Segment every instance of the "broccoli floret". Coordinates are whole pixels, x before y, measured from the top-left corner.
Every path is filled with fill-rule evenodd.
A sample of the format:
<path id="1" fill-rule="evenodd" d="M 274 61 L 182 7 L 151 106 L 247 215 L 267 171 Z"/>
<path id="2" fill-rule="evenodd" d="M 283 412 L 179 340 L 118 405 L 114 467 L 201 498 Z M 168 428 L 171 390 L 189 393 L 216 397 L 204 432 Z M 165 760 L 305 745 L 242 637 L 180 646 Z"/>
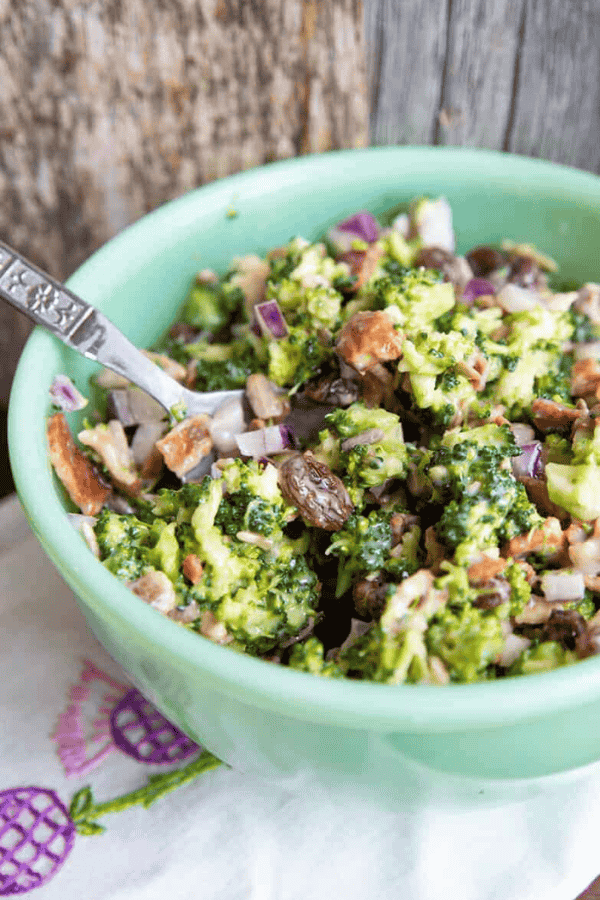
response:
<path id="1" fill-rule="evenodd" d="M 524 487 L 514 477 L 509 458 L 519 452 L 509 427 L 490 424 L 466 431 L 447 432 L 439 448 L 432 453 L 430 462 L 425 471 L 436 487 L 437 495 L 444 499 L 445 506 L 436 528 L 437 537 L 454 550 L 457 562 L 467 561 L 475 551 L 495 546 L 542 524 L 542 518 L 528 498 Z"/>
<path id="2" fill-rule="evenodd" d="M 394 514 L 392 510 L 379 509 L 371 511 L 367 516 L 354 514 L 348 519 L 343 528 L 334 535 L 326 553 L 340 558 L 336 591 L 336 597 L 342 596 L 356 579 L 374 575 L 383 569 L 396 580 L 414 573 L 419 566 L 419 541 L 421 533 L 420 528 L 415 526 L 411 534 L 404 535 L 402 542 L 394 548 L 394 554 L 390 555 L 393 539 L 391 520 Z"/>
<path id="3" fill-rule="evenodd" d="M 444 662 L 453 681 L 462 682 L 473 682 L 491 677 L 495 674 L 491 668 L 503 649 L 505 640 L 502 627 L 502 619 L 493 611 L 485 611 L 466 605 L 458 609 L 454 609 L 448 606 L 434 616 L 426 632 L 425 641 L 429 653 L 440 658 Z"/>
<path id="4" fill-rule="evenodd" d="M 244 387 L 248 376 L 260 369 L 261 363 L 252 344 L 241 341 L 233 341 L 228 344 L 208 344 L 204 342 L 199 342 L 185 346 L 188 360 L 196 359 L 193 389 L 203 391 L 230 389 Z"/>
<path id="5" fill-rule="evenodd" d="M 337 465 L 345 471 L 347 481 L 353 487 L 361 489 L 380 485 L 392 478 L 404 478 L 408 470 L 408 453 L 404 442 L 401 422 L 397 415 L 380 408 L 369 409 L 361 403 L 355 403 L 345 409 L 339 408 L 325 417 L 325 424 L 339 435 L 338 454 L 329 452 L 328 457 L 330 461 L 337 455 Z M 340 450 L 344 441 L 373 430 L 383 433 L 381 437 L 376 436 L 372 443 L 359 444 L 346 451 Z M 320 435 L 321 444 L 316 453 L 322 449 L 328 435 L 323 431 Z"/>
<path id="6" fill-rule="evenodd" d="M 574 517 L 583 521 L 590 521 L 600 516 L 600 429 L 595 428 L 591 436 L 581 432 L 576 435 L 572 445 L 572 459 L 570 463 L 548 462 L 545 469 L 549 497 Z"/>
<path id="7" fill-rule="evenodd" d="M 504 371 L 496 383 L 493 393 L 494 402 L 503 404 L 508 408 L 507 417 L 515 419 L 528 412 L 535 397 L 538 382 L 542 389 L 558 384 L 547 380 L 548 373 L 558 371 L 564 354 L 563 345 L 572 338 L 574 327 L 568 313 L 554 311 L 540 305 L 532 309 L 505 317 L 505 323 L 509 328 L 506 344 L 508 353 L 518 360 L 513 369 Z"/>
<path id="8" fill-rule="evenodd" d="M 226 534 L 234 538 L 240 532 L 249 532 L 278 538 L 286 524 L 296 515 L 296 509 L 286 502 L 280 492 L 277 479 L 277 469 L 271 465 L 261 466 L 254 460 L 243 463 L 240 459 L 232 460 L 223 470 L 223 477 L 226 487 L 226 493 L 223 497 L 216 512 L 215 523 Z"/>
<path id="9" fill-rule="evenodd" d="M 363 291 L 371 300 L 371 309 L 386 309 L 402 329 L 412 336 L 429 327 L 433 321 L 455 306 L 455 299 L 453 287 L 449 282 L 442 282 L 437 272 L 425 268 L 411 269 L 392 274 L 388 268 L 387 274 L 372 281 Z"/>
<path id="10" fill-rule="evenodd" d="M 276 300 L 285 316 L 287 322 L 292 325 L 296 324 L 300 318 L 309 316 L 313 329 L 320 327 L 334 329 L 339 325 L 342 299 L 340 292 L 327 284 L 318 284 L 307 288 L 299 281 L 289 278 L 274 286 L 270 286 L 266 298 Z"/>
<path id="11" fill-rule="evenodd" d="M 427 653 L 420 621 L 413 623 L 409 618 L 399 631 L 387 633 L 380 622 L 373 624 L 369 630 L 346 650 L 342 651 L 338 657 L 338 663 L 347 674 L 365 679 L 389 684 L 416 683 L 427 680 L 429 672 L 428 667 Z"/>
<path id="12" fill-rule="evenodd" d="M 316 335 L 302 325 L 290 327 L 286 338 L 270 341 L 267 346 L 268 366 L 268 378 L 280 387 L 296 387 L 313 377 L 314 373 L 332 352 L 320 343 Z"/>
<path id="13" fill-rule="evenodd" d="M 298 643 L 294 645 L 291 651 L 288 664 L 291 668 L 308 673 L 320 675 L 327 677 L 342 677 L 343 673 L 338 664 L 332 660 L 327 662 L 324 658 L 324 646 L 316 637 L 312 636 L 303 642 Z"/>
<path id="14" fill-rule="evenodd" d="M 565 648 L 559 643 L 555 641 L 545 641 L 536 645 L 526 648 L 508 670 L 506 674 L 515 676 L 535 674 L 548 671 L 562 666 L 571 664 L 577 661 L 577 655 L 572 651 Z"/>
<path id="15" fill-rule="evenodd" d="M 567 313 L 570 319 L 573 330 L 571 339 L 576 343 L 592 342 L 598 340 L 598 330 L 589 317 L 584 313 L 571 306 Z"/>
<path id="16" fill-rule="evenodd" d="M 192 326 L 212 333 L 216 333 L 226 326 L 238 310 L 243 307 L 243 295 L 240 288 L 226 283 L 214 283 L 196 282 L 190 290 L 183 307 L 180 318 L 184 322 Z"/>
<path id="17" fill-rule="evenodd" d="M 120 515 L 107 509 L 103 509 L 97 519 L 94 529 L 100 552 L 100 559 L 111 572 L 123 581 L 134 581 L 152 566 L 150 551 L 153 544 L 152 527 L 132 515 Z"/>

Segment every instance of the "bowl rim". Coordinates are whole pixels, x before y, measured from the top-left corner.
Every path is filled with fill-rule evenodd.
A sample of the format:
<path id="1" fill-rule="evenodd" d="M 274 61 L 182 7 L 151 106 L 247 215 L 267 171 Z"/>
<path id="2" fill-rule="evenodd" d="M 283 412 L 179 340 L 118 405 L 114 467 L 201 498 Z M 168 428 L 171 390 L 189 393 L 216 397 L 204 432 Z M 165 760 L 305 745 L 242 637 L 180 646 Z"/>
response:
<path id="1" fill-rule="evenodd" d="M 29 381 L 45 368 L 40 362 L 58 346 L 54 337 L 37 327 L 28 339 L 14 377 L 8 415 L 9 450 L 16 488 L 26 515 L 43 548 L 79 595 L 81 603 L 134 629 L 138 640 L 148 641 L 216 684 L 223 693 L 296 718 L 378 730 L 439 731 L 493 727 L 559 712 L 600 698 L 600 655 L 548 673 L 474 684 L 445 686 L 393 685 L 318 677 L 233 652 L 174 624 L 141 602 L 96 560 L 65 518 L 64 509 L 53 491 L 44 490 L 53 481 L 46 450 L 45 421 L 31 421 L 19 412 L 28 407 Z M 431 170 L 432 163 L 449 174 L 455 166 L 469 166 L 471 171 L 499 183 L 519 181 L 552 189 L 558 199 L 592 199 L 600 210 L 600 177 L 573 167 L 492 150 L 419 146 L 393 146 L 333 151 L 275 162 L 209 183 L 167 203 L 133 223 L 97 250 L 66 282 L 94 303 L 106 280 L 106 265 L 110 261 L 111 279 L 118 279 L 127 270 L 128 248 L 156 228 L 175 218 L 182 229 L 198 216 L 198 207 L 224 209 L 242 190 L 246 198 L 292 184 L 305 184 L 332 168 L 372 166 L 376 160 L 412 162 L 416 176 Z"/>

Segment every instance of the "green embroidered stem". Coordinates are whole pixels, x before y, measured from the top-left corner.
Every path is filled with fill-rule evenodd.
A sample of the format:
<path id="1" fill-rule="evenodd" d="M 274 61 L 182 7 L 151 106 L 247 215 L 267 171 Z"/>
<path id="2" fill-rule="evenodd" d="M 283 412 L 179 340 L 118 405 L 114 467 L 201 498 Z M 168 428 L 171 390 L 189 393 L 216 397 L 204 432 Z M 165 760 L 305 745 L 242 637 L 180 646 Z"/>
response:
<path id="1" fill-rule="evenodd" d="M 106 828 L 96 822 L 96 819 L 109 813 L 120 811 L 135 805 L 142 805 L 145 809 L 160 798 L 178 787 L 215 768 L 222 763 L 219 759 L 207 751 L 203 751 L 199 756 L 182 768 L 150 776 L 143 787 L 123 795 L 101 803 L 95 803 L 90 787 L 83 788 L 74 795 L 70 805 L 69 813 L 78 833 L 90 835 L 102 833 Z"/>

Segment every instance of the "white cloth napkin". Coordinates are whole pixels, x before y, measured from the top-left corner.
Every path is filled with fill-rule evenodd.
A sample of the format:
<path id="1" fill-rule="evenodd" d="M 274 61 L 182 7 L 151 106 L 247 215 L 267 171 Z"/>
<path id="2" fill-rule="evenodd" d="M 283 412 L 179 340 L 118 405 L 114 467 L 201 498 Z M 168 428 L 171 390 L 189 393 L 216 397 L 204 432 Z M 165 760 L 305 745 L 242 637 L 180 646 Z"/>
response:
<path id="1" fill-rule="evenodd" d="M 168 897 L 178 900 L 317 900 L 328 897 L 349 900 L 541 900 L 573 900 L 600 872 L 600 766 L 595 766 L 552 785 L 533 799 L 481 811 L 388 812 L 348 796 L 331 797 L 305 784 L 299 794 L 220 766 L 179 788 L 149 808 L 135 807 L 105 817 L 106 833 L 95 836 L 77 835 L 67 860 L 46 884 L 30 893 L 41 900 L 81 898 L 88 900 L 153 900 Z M 126 678 L 89 633 L 72 596 L 27 529 L 15 498 L 0 503 L 0 625 L 1 647 L 0 731 L 0 791 L 31 785 L 52 789 L 67 807 L 74 792 L 89 783 L 98 802 L 142 786 L 157 767 L 132 759 L 102 737 L 102 719 L 111 703 L 128 689 Z M 67 721 L 74 704 L 88 723 L 95 718 L 100 737 L 87 750 L 98 762 L 79 776 L 66 776 L 58 751 L 57 723 Z M 76 693 L 87 671 L 87 700 Z"/>

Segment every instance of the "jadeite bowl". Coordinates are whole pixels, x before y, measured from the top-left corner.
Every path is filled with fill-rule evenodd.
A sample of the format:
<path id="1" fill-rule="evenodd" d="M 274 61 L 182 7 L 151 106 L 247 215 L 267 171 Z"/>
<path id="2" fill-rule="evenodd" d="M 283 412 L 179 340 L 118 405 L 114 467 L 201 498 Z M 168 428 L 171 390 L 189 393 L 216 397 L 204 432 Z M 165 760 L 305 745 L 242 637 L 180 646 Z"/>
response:
<path id="1" fill-rule="evenodd" d="M 311 676 L 242 655 L 208 641 L 167 620 L 139 600 L 98 563 L 66 519 L 67 502 L 49 467 L 44 425 L 50 410 L 48 390 L 55 373 L 67 373 L 83 391 L 95 367 L 38 328 L 26 344 L 14 381 L 9 414 L 10 453 L 16 486 L 30 523 L 44 549 L 73 591 L 94 634 L 140 689 L 173 722 L 231 766 L 294 786 L 315 778 L 329 790 L 354 789 L 390 804 L 418 804 L 438 798 L 465 805 L 521 797 L 600 758 L 600 656 L 547 674 L 466 686 L 391 686 Z M 395 147 L 331 153 L 268 165 L 203 187 L 149 214 L 100 249 L 69 279 L 70 288 L 101 308 L 139 346 L 148 346 L 169 327 L 196 271 L 209 266 L 224 272 L 233 255 L 264 252 L 298 234 L 315 239 L 330 225 L 363 207 L 377 214 L 419 194 L 445 195 L 451 203 L 460 250 L 505 238 L 530 242 L 559 260 L 564 279 L 600 280 L 600 178 L 565 167 L 493 152 L 456 149 Z"/>

